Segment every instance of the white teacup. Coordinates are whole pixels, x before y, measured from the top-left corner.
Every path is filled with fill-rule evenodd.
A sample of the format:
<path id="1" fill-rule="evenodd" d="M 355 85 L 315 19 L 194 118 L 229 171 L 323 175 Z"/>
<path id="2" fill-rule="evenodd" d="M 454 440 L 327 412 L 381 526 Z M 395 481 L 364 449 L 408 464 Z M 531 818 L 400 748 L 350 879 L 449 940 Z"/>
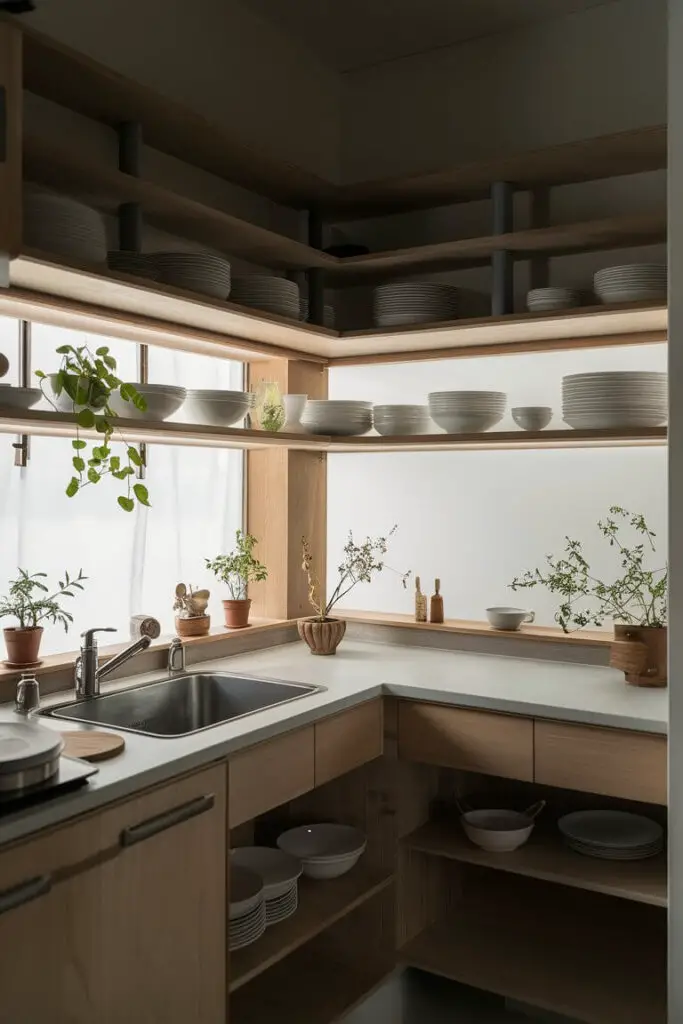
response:
<path id="1" fill-rule="evenodd" d="M 486 613 L 490 624 L 494 629 L 508 631 L 514 631 L 519 629 L 522 623 L 532 623 L 535 618 L 535 611 L 511 607 L 503 606 L 501 607 L 491 607 L 486 609 Z"/>

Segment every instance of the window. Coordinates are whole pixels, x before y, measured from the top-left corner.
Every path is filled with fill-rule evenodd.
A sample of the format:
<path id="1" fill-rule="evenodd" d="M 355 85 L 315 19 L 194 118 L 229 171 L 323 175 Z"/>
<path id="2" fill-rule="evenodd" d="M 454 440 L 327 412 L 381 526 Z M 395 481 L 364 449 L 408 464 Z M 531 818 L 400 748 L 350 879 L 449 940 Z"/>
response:
<path id="1" fill-rule="evenodd" d="M 204 559 L 232 547 L 235 530 L 242 525 L 243 495 L 243 452 L 155 445 L 148 447 L 147 483 L 153 507 L 126 514 L 117 507 L 111 480 L 89 486 L 73 500 L 63 493 L 68 479 L 72 451 L 69 439 L 32 437 L 28 467 L 15 468 L 11 435 L 0 436 L 0 502 L 2 537 L 0 548 L 0 589 L 16 574 L 16 567 L 48 572 L 51 582 L 66 570 L 82 569 L 89 578 L 86 591 L 67 604 L 75 619 L 69 635 L 47 623 L 41 653 L 45 654 L 76 649 L 78 633 L 92 626 L 115 626 L 122 641 L 128 637 L 131 614 L 148 613 L 159 619 L 164 633 L 172 632 L 174 589 L 179 581 L 212 588 L 213 625 L 221 624 L 217 582 L 204 570 Z M 243 365 L 237 362 L 152 348 L 149 354 L 149 381 L 195 387 L 242 389 Z M 108 344 L 117 361 L 121 378 L 136 380 L 137 353 L 135 344 L 34 324 L 32 367 L 50 372 L 58 366 L 58 344 Z M 0 351 L 5 351 L 13 365 L 5 382 L 15 383 L 17 323 L 0 319 Z"/>

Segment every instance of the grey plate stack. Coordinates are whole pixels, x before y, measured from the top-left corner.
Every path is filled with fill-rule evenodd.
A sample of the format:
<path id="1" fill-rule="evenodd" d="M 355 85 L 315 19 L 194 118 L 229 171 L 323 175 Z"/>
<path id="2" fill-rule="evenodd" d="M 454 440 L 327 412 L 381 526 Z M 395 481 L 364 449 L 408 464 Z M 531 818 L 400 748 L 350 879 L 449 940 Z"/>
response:
<path id="1" fill-rule="evenodd" d="M 637 860 L 654 856 L 662 851 L 664 844 L 664 834 L 662 826 L 657 822 L 646 817 L 618 810 L 594 810 L 570 813 L 558 820 L 558 826 L 569 847 L 584 855 L 609 860 Z"/>
<path id="2" fill-rule="evenodd" d="M 42 192 L 28 192 L 23 199 L 23 223 L 24 241 L 27 246 L 87 263 L 102 264 L 106 263 L 107 247 L 104 220 L 99 212 L 86 205 L 68 197 Z"/>
<path id="3" fill-rule="evenodd" d="M 308 400 L 301 418 L 301 425 L 306 433 L 342 436 L 357 436 L 365 434 L 372 428 L 372 402 L 341 400 Z"/>
<path id="4" fill-rule="evenodd" d="M 666 423 L 668 402 L 667 374 L 663 372 L 643 371 L 608 371 L 564 376 L 562 383 L 562 408 L 564 421 L 573 429 L 605 429 L 619 427 L 656 427 Z"/>
<path id="5" fill-rule="evenodd" d="M 296 320 L 300 320 L 300 298 L 298 284 L 285 278 L 267 275 L 253 275 L 234 278 L 231 295 L 231 300 L 236 303 Z"/>
<path id="6" fill-rule="evenodd" d="M 330 329 L 334 329 L 335 325 L 335 313 L 333 305 L 325 304 L 323 311 L 323 326 Z M 308 298 L 302 296 L 300 302 L 300 317 L 302 321 L 309 322 L 309 302 Z"/>
<path id="7" fill-rule="evenodd" d="M 428 397 L 430 414 L 435 423 L 448 433 L 476 433 L 488 430 L 499 422 L 504 416 L 507 398 L 505 393 L 490 391 L 456 391 L 430 393 Z"/>
<path id="8" fill-rule="evenodd" d="M 459 290 L 451 285 L 432 282 L 404 282 L 381 285 L 375 288 L 373 294 L 373 313 L 375 325 L 379 327 L 389 327 L 451 320 L 457 318 L 459 306 Z"/>
<path id="9" fill-rule="evenodd" d="M 230 263 L 221 257 L 210 253 L 178 252 L 174 251 L 162 252 L 150 253 L 148 258 L 152 266 L 157 270 L 159 280 L 167 284 L 223 300 L 227 299 L 231 290 L 231 272 Z"/>
<path id="10" fill-rule="evenodd" d="M 527 294 L 527 307 L 530 312 L 545 312 L 558 311 L 575 307 L 579 305 L 579 298 L 578 293 L 566 288 L 554 287 L 531 289 Z"/>
<path id="11" fill-rule="evenodd" d="M 373 410 L 373 420 L 375 429 L 382 435 L 416 435 L 433 433 L 435 429 L 430 416 L 428 407 L 424 405 L 390 404 L 392 405 L 374 405 Z"/>
<path id="12" fill-rule="evenodd" d="M 667 301 L 667 267 L 663 264 L 635 264 L 610 267 L 599 271 L 594 276 L 594 291 L 602 302 L 607 304 L 624 302 L 647 301 Z"/>
<path id="13" fill-rule="evenodd" d="M 155 281 L 160 279 L 160 272 L 152 255 L 139 253 L 123 250 L 110 250 L 107 254 L 107 263 L 111 269 L 136 276 L 140 276 Z"/>

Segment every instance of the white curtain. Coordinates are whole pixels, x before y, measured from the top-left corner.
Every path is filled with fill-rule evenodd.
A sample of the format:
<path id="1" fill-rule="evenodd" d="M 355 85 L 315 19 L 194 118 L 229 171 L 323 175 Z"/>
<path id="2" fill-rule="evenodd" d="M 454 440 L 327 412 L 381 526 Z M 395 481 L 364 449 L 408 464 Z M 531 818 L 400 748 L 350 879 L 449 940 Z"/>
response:
<path id="1" fill-rule="evenodd" d="M 42 654 L 76 649 L 80 631 L 95 626 L 114 626 L 119 632 L 110 641 L 127 639 L 131 614 L 148 613 L 160 619 L 163 632 L 172 632 L 174 587 L 179 581 L 211 589 L 212 626 L 221 624 L 220 587 L 204 568 L 204 559 L 231 549 L 236 529 L 242 525 L 243 497 L 243 455 L 240 451 L 148 445 L 147 485 L 153 508 L 124 513 L 116 504 L 119 484 L 109 479 L 87 487 L 71 500 L 63 493 L 71 473 L 71 444 L 69 439 L 32 438 L 29 464 L 24 470 L 14 467 L 10 436 L 0 436 L 0 592 L 6 592 L 6 582 L 15 576 L 17 567 L 48 573 L 51 584 L 67 570 L 74 573 L 81 567 L 89 578 L 84 592 L 65 604 L 75 617 L 69 636 L 60 627 L 46 626 Z M 242 363 L 151 348 L 149 363 L 151 382 L 195 387 L 241 389 L 243 379 Z M 136 346 L 130 343 L 34 324 L 32 368 L 50 372 L 59 367 L 58 344 L 108 344 L 117 361 L 121 379 L 136 380 Z M 0 320 L 0 349 L 15 363 L 16 323 Z"/>

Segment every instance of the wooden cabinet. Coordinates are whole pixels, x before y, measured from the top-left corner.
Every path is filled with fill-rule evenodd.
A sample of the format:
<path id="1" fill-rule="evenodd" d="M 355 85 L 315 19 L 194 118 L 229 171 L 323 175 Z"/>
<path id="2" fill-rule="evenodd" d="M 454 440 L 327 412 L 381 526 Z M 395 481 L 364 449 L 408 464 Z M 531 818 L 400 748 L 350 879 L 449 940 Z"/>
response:
<path id="1" fill-rule="evenodd" d="M 533 723 L 531 719 L 435 704 L 400 701 L 398 713 L 398 749 L 400 758 L 475 772 L 530 781 L 534 778 Z"/>
<path id="2" fill-rule="evenodd" d="M 310 726 L 261 743 L 235 755 L 229 761 L 229 828 L 234 827 L 307 792 L 314 788 L 314 727 Z"/>
<path id="3" fill-rule="evenodd" d="M 667 742 L 665 737 L 644 733 L 544 721 L 535 721 L 535 781 L 542 784 L 633 800 L 661 804 L 667 804 Z"/>
<path id="4" fill-rule="evenodd" d="M 225 1024 L 226 773 L 223 765 L 182 779 L 77 822 L 0 852 L 0 1024 L 94 1024 L 188 1024 Z"/>
<path id="5" fill-rule="evenodd" d="M 315 724 L 315 785 L 321 785 L 362 765 L 380 756 L 383 751 L 383 701 L 378 698 L 324 720 Z"/>

